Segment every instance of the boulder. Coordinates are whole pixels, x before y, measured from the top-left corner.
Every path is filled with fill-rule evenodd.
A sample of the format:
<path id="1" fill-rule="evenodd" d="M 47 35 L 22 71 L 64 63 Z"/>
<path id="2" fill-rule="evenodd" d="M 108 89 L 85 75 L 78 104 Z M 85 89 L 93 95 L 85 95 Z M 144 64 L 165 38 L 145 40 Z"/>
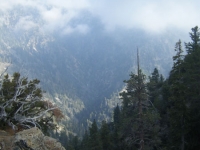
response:
<path id="1" fill-rule="evenodd" d="M 36 127 L 34 128 L 33 128 L 21 131 L 13 135 L 9 135 L 7 132 L 0 130 L 0 150 L 65 150 L 65 149 L 56 139 L 46 136 Z"/>

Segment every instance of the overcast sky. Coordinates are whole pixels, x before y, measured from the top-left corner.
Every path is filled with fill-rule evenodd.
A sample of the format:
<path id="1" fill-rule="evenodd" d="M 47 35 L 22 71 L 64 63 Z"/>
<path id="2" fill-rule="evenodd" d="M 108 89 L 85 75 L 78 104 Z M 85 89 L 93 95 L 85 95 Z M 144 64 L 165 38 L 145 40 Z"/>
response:
<path id="1" fill-rule="evenodd" d="M 40 14 L 45 21 L 44 27 L 51 29 L 59 27 L 63 29 L 65 33 L 70 33 L 77 30 L 83 33 L 87 33 L 90 27 L 85 24 L 79 24 L 74 27 L 70 27 L 69 23 L 72 19 L 78 17 L 83 11 L 87 11 L 91 12 L 94 16 L 98 17 L 104 25 L 106 30 L 111 31 L 118 27 L 126 29 L 137 28 L 152 32 L 160 32 L 164 31 L 168 28 L 178 28 L 186 32 L 189 32 L 191 28 L 197 25 L 200 25 L 200 0 L 139 0 L 141 1 L 135 0 L 1 0 L 0 5 L 2 11 L 9 11 L 14 7 L 12 6 L 21 5 L 27 7 L 31 6 L 37 8 Z M 22 27 L 26 29 L 36 26 L 36 25 L 31 19 L 29 15 L 25 17 L 20 19 L 16 27 Z"/>

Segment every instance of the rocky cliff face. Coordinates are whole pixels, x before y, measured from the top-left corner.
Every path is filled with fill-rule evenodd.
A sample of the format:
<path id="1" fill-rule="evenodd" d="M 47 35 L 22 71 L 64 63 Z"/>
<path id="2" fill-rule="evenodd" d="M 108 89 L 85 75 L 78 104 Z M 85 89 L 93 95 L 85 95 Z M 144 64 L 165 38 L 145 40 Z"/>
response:
<path id="1" fill-rule="evenodd" d="M 65 150 L 65 148 L 56 140 L 50 137 L 46 136 L 37 128 L 32 128 L 30 129 L 24 130 L 17 133 L 13 135 L 11 135 L 8 133 L 4 131 L 0 130 L 0 150 Z"/>

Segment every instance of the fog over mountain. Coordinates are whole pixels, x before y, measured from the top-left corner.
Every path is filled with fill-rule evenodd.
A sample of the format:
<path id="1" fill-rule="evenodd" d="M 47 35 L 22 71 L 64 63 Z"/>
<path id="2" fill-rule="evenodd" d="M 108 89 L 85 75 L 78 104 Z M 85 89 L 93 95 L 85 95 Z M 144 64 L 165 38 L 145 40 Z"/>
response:
<path id="1" fill-rule="evenodd" d="M 188 0 L 179 1 L 175 1 L 171 0 L 167 1 L 157 1 L 159 0 L 148 1 L 142 0 L 138 2 L 129 0 L 121 1 L 117 0 L 110 0 L 109 2 L 105 0 L 100 1 L 84 0 L 69 0 L 65 1 L 61 0 L 56 1 L 50 0 L 38 1 L 40 0 L 17 0 L 13 2 L 12 0 L 7 0 L 9 1 L 4 1 L 0 4 L 2 12 L 12 11 L 11 10 L 18 6 L 34 9 L 35 13 L 39 14 L 41 19 L 43 20 L 42 28 L 48 32 L 58 30 L 63 32 L 60 33 L 67 34 L 77 31 L 84 33 L 88 33 L 91 27 L 87 24 L 81 23 L 77 23 L 75 27 L 71 25 L 71 21 L 81 16 L 84 11 L 89 12 L 92 16 L 97 17 L 103 24 L 105 29 L 110 30 L 114 30 L 119 27 L 121 28 L 128 29 L 138 28 L 146 31 L 159 32 L 164 31 L 168 28 L 178 28 L 182 30 L 188 31 L 193 26 L 199 23 L 198 19 L 200 16 L 198 7 L 200 2 L 196 0 L 186 1 Z M 26 30 L 33 28 L 38 25 L 35 21 L 33 21 L 30 14 L 26 14 L 25 16 L 21 16 L 17 23 L 15 27 L 20 28 Z M 3 17 L 1 20 L 1 24 L 5 21 Z"/>
<path id="2" fill-rule="evenodd" d="M 46 97 L 52 100 L 60 106 L 66 115 L 67 121 L 63 123 L 69 128 L 75 131 L 76 125 L 81 122 L 80 126 L 86 127 L 87 123 L 87 119 L 102 118 L 109 118 L 109 111 L 117 104 L 108 102 L 116 92 L 120 91 L 124 87 L 123 80 L 127 79 L 130 72 L 135 71 L 136 57 L 137 47 L 140 51 L 141 67 L 148 76 L 156 66 L 166 78 L 172 64 L 172 57 L 174 53 L 174 48 L 175 42 L 179 39 L 186 41 L 191 28 L 200 23 L 198 9 L 200 2 L 193 0 L 189 2 L 185 0 L 181 2 L 172 0 L 165 2 L 156 0 L 149 2 L 143 0 L 139 2 L 127 0 L 123 1 L 110 0 L 109 2 L 105 0 L 100 1 L 84 0 L 69 0 L 65 1 L 61 0 L 46 0 L 42 1 L 36 0 L 18 0 L 16 1 L 8 0 L 0 3 L 1 8 L 0 13 L 0 54 L 1 72 L 5 67 L 9 66 L 8 72 L 19 71 L 24 75 L 41 80 L 41 86 L 46 92 Z"/>

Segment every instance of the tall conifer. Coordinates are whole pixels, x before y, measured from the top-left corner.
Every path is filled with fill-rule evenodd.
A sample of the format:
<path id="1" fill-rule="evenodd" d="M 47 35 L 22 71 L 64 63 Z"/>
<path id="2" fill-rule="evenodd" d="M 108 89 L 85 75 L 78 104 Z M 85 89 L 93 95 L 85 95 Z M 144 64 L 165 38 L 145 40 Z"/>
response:
<path id="1" fill-rule="evenodd" d="M 137 55 L 137 74 L 130 73 L 130 79 L 124 82 L 127 84 L 127 90 L 122 93 L 121 94 L 123 100 L 122 113 L 122 131 L 121 129 L 123 142 L 128 148 L 126 149 L 131 149 L 150 150 L 155 148 L 159 144 L 160 140 L 158 135 L 159 127 L 159 115 L 157 111 L 153 108 L 152 104 L 149 100 L 147 92 L 147 85 L 145 76 L 140 69 L 139 59 L 139 55 Z"/>
<path id="2" fill-rule="evenodd" d="M 170 107 L 169 111 L 170 119 L 170 132 L 171 136 L 170 140 L 172 141 L 170 149 L 179 149 L 184 150 L 185 146 L 185 135 L 187 132 L 185 124 L 187 117 L 188 110 L 186 106 L 186 100 L 185 95 L 186 87 L 184 83 L 184 78 L 183 80 L 185 70 L 183 62 L 184 61 L 183 58 L 184 58 L 183 53 L 181 42 L 180 40 L 176 43 L 175 48 L 176 54 L 173 58 L 174 63 L 171 71 L 170 74 L 169 80 L 170 88 L 171 95 L 169 99 L 170 101 Z"/>
<path id="3" fill-rule="evenodd" d="M 199 120 L 200 116 L 200 109 L 199 111 L 200 105 L 200 56 L 200 34 L 199 29 L 196 25 L 196 27 L 192 28 L 192 32 L 190 34 L 192 42 L 186 43 L 186 49 L 188 53 L 185 57 L 184 62 L 185 70 L 184 79 L 184 83 L 187 88 L 186 94 L 187 106 L 189 109 L 189 116 L 190 118 L 188 128 L 190 129 L 186 140 L 187 140 L 188 149 L 199 149 L 200 145 L 199 141 L 200 137 L 200 128 L 199 130 L 200 122 Z"/>

